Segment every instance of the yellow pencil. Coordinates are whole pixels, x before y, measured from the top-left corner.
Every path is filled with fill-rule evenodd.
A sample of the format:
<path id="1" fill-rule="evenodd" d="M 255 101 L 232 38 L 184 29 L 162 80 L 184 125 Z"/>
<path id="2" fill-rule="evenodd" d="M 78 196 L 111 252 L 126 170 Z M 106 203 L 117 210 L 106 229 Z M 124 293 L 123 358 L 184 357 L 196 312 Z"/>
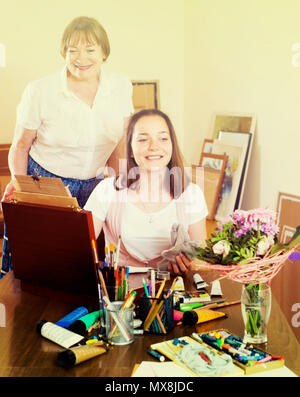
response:
<path id="1" fill-rule="evenodd" d="M 152 315 L 157 305 L 157 300 L 155 300 L 151 306 L 151 307 L 147 316 L 144 323 L 144 330 L 147 330 L 158 312 L 156 312 L 154 317 L 153 318 L 151 322 Z M 156 299 L 159 299 L 160 295 L 161 296 L 163 289 L 165 285 L 166 280 L 164 280 L 161 284 L 158 292 L 156 296 Z M 163 301 L 159 304 L 160 308 L 163 302 Z"/>

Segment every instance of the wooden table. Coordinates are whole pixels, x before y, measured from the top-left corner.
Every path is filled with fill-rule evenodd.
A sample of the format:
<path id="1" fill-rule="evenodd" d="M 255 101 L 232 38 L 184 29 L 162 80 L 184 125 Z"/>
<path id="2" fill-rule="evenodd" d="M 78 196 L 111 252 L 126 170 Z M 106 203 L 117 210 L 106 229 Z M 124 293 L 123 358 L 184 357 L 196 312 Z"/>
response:
<path id="1" fill-rule="evenodd" d="M 165 336 L 148 334 L 141 336 L 136 336 L 134 342 L 125 346 L 113 346 L 108 353 L 85 362 L 68 370 L 59 367 L 56 363 L 57 353 L 64 349 L 40 336 L 36 331 L 36 324 L 43 319 L 54 322 L 73 310 L 76 306 L 42 297 L 21 291 L 19 281 L 14 279 L 12 271 L 0 281 L 0 308 L 2 316 L 0 326 L 0 377 L 127 377 L 131 375 L 134 365 L 143 361 L 156 361 L 147 352 L 147 348 L 150 344 L 180 336 L 190 335 L 194 332 L 204 332 L 212 329 L 225 328 L 242 337 L 244 327 L 242 321 L 240 304 L 221 309 L 227 314 L 228 318 L 215 320 L 200 326 L 176 326 L 172 332 Z M 300 376 L 300 346 L 273 296 L 271 315 L 268 328 L 268 343 L 263 347 L 275 355 L 284 355 L 286 366 Z M 222 280 L 221 285 L 224 298 L 229 301 L 240 298 L 241 286 L 228 280 Z M 218 277 L 213 271 L 201 272 L 202 277 L 208 281 Z M 186 289 L 191 288 L 192 273 L 184 279 Z M 5 327 L 3 327 L 3 315 L 5 311 Z"/>

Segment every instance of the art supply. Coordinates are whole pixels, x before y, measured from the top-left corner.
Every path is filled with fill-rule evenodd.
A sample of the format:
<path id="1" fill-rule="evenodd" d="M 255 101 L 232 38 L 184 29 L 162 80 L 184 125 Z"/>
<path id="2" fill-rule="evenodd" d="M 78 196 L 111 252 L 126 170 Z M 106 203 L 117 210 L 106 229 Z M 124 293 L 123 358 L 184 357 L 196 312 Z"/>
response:
<path id="1" fill-rule="evenodd" d="M 218 318 L 224 317 L 227 315 L 224 313 L 207 309 L 197 308 L 199 309 L 196 309 L 184 312 L 182 319 L 182 323 L 185 325 L 193 325 L 214 320 Z"/>
<path id="2" fill-rule="evenodd" d="M 75 321 L 69 328 L 69 330 L 78 334 L 83 335 L 84 335 L 89 328 L 99 319 L 100 311 L 96 311 L 89 313 L 86 315 Z"/>
<path id="3" fill-rule="evenodd" d="M 137 329 L 139 330 L 134 329 L 134 335 L 143 335 L 144 334 L 144 330 L 142 329 Z"/>
<path id="4" fill-rule="evenodd" d="M 116 269 L 118 268 L 119 256 L 120 248 L 121 238 L 119 235 L 118 239 L 117 248 L 115 253 L 114 264 L 114 268 Z"/>
<path id="5" fill-rule="evenodd" d="M 215 349 L 225 353 L 232 357 L 233 361 L 239 366 L 245 370 L 245 374 L 251 374 L 267 370 L 268 369 L 273 369 L 278 368 L 284 365 L 284 358 L 280 356 L 274 356 L 267 352 L 255 347 L 249 343 L 245 343 L 243 339 L 223 329 L 211 331 L 205 333 L 197 334 L 197 340 L 200 336 L 201 341 L 214 348 Z"/>
<path id="6" fill-rule="evenodd" d="M 177 364 L 179 366 L 187 370 L 191 375 L 189 376 L 224 376 L 226 373 L 235 375 L 236 371 L 231 357 L 225 354 L 220 354 L 212 349 L 188 336 L 184 336 L 182 337 L 176 338 L 157 343 L 151 345 L 151 348 L 161 353 Z M 208 360 L 204 360 L 199 353 L 200 351 Z M 239 374 L 242 371 L 238 370 Z M 210 365 L 208 359 L 211 363 Z"/>
<path id="7" fill-rule="evenodd" d="M 110 268 L 113 267 L 114 263 L 114 252 L 115 248 L 113 243 L 110 243 L 109 246 L 109 256 L 110 254 L 109 258 L 110 258 L 109 262 L 109 266 Z"/>
<path id="8" fill-rule="evenodd" d="M 201 303 L 189 303 L 187 304 L 180 304 L 179 306 L 179 310 L 183 312 L 187 311 L 192 310 L 199 307 L 203 307 L 203 304 Z"/>
<path id="9" fill-rule="evenodd" d="M 164 362 L 165 360 L 165 356 L 164 356 L 158 352 L 150 348 L 148 348 L 147 351 L 148 353 L 157 359 L 161 362 Z"/>
<path id="10" fill-rule="evenodd" d="M 185 288 L 183 278 L 181 276 L 177 276 L 173 281 L 173 282 L 170 289 L 172 291 L 170 292 L 181 291 L 185 291 Z"/>
<path id="11" fill-rule="evenodd" d="M 104 327 L 105 321 L 103 314 L 104 305 L 103 302 L 103 294 L 107 295 L 106 287 L 105 286 L 105 282 L 102 273 L 99 269 L 99 263 L 98 254 L 96 246 L 96 241 L 92 237 L 91 242 L 92 248 L 94 255 L 93 255 L 95 270 L 97 280 L 98 294 L 99 303 L 100 317 L 101 315 L 100 322 L 102 327 Z"/>
<path id="12" fill-rule="evenodd" d="M 151 269 L 151 295 L 154 299 L 155 295 L 155 273 L 154 269 Z"/>
<path id="13" fill-rule="evenodd" d="M 78 343 L 84 339 L 84 337 L 69 330 L 59 326 L 51 322 L 45 320 L 41 320 L 37 325 L 36 329 L 39 334 L 55 343 L 64 348 L 68 348 Z"/>
<path id="14" fill-rule="evenodd" d="M 62 327 L 69 328 L 71 324 L 72 324 L 77 320 L 87 314 L 88 314 L 88 310 L 86 307 L 82 306 L 80 306 L 56 322 L 55 324 Z"/>
<path id="15" fill-rule="evenodd" d="M 179 292 L 175 292 L 174 297 L 175 303 L 198 303 L 209 302 L 211 301 L 211 297 L 208 293 L 194 292 L 185 292 L 183 293 Z"/>
<path id="16" fill-rule="evenodd" d="M 122 345 L 127 344 L 133 342 L 133 316 L 134 304 L 130 308 L 121 310 L 122 302 L 110 302 L 105 296 L 104 299 L 106 306 L 106 337 L 110 334 L 111 330 L 114 329 L 115 325 L 117 326 L 119 332 L 114 332 L 111 338 L 111 343 L 118 345 Z"/>
<path id="17" fill-rule="evenodd" d="M 154 300 L 148 313 L 144 323 L 144 330 L 147 330 L 152 323 L 158 312 L 163 303 L 163 300 L 161 300 L 158 304 L 158 300 L 159 300 L 164 288 L 165 284 L 165 279 L 161 284 L 158 292 L 155 299 Z"/>
<path id="18" fill-rule="evenodd" d="M 140 316 L 144 323 L 144 330 L 150 333 L 159 334 L 166 334 L 174 328 L 174 320 L 173 299 L 172 295 L 168 297 L 163 297 L 152 299 L 152 305 L 149 304 L 149 298 L 142 296 L 140 302 Z"/>
<path id="19" fill-rule="evenodd" d="M 221 308 L 225 307 L 230 306 L 241 303 L 241 300 L 234 301 L 230 302 L 226 302 L 223 300 L 219 300 L 221 301 L 216 301 L 210 304 L 208 304 L 201 307 L 204 309 L 208 309 Z M 198 309 L 200 309 L 199 307 Z"/>
<path id="20" fill-rule="evenodd" d="M 208 285 L 202 278 L 198 273 L 196 273 L 193 275 L 193 279 L 196 286 L 196 289 L 199 290 L 203 289 L 207 287 L 208 287 Z"/>
<path id="21" fill-rule="evenodd" d="M 220 296 L 224 295 L 222 293 L 220 282 L 219 280 L 214 280 L 216 281 L 213 281 L 211 289 L 211 296 Z"/>
<path id="22" fill-rule="evenodd" d="M 103 354 L 107 352 L 106 348 L 102 346 L 96 346 L 88 344 L 88 345 L 77 346 L 63 351 L 59 352 L 57 358 L 57 362 L 60 367 L 66 368 L 70 368 L 80 363 L 88 360 L 95 357 Z"/>
<path id="23" fill-rule="evenodd" d="M 183 316 L 183 312 L 179 311 L 174 309 L 173 311 L 173 315 L 174 321 L 179 321 L 181 320 Z"/>
<path id="24" fill-rule="evenodd" d="M 123 303 L 120 309 L 121 311 L 130 309 L 136 297 L 137 293 L 136 291 L 132 291 L 127 297 Z M 107 337 L 111 339 L 116 331 L 117 328 L 116 323 L 111 329 Z M 133 325 L 134 327 L 134 324 Z"/>

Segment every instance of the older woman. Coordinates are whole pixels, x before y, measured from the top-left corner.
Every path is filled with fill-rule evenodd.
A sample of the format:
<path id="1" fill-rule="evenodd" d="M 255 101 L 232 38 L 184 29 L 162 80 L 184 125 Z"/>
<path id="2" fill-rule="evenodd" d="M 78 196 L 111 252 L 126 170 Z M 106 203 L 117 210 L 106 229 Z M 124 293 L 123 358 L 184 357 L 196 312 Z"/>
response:
<path id="1" fill-rule="evenodd" d="M 28 84 L 24 91 L 21 101 L 18 107 L 15 134 L 9 154 L 9 164 L 11 176 L 23 174 L 53 177 L 60 177 L 71 193 L 77 199 L 80 206 L 84 206 L 91 192 L 103 177 L 103 170 L 110 158 L 110 165 L 115 166 L 118 153 L 118 144 L 122 137 L 126 120 L 133 111 L 131 81 L 124 74 L 105 71 L 102 66 L 110 54 L 110 44 L 105 30 L 97 20 L 87 17 L 78 17 L 67 26 L 63 34 L 61 44 L 61 54 L 65 60 L 65 67 L 59 72 Z M 2 275 L 11 268 L 7 239 L 4 235 L 2 267 Z M 8 184 L 3 199 L 13 198 L 14 192 L 13 181 Z"/>

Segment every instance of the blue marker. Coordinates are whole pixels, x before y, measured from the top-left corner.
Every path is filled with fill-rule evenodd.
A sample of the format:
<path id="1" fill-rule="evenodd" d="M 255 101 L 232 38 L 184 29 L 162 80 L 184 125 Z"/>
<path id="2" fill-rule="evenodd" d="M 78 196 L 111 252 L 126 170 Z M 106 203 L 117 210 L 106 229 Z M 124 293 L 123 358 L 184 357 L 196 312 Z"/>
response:
<path id="1" fill-rule="evenodd" d="M 147 351 L 149 354 L 156 358 L 160 361 L 162 362 L 165 361 L 165 357 L 156 351 L 150 348 L 148 348 Z"/>

